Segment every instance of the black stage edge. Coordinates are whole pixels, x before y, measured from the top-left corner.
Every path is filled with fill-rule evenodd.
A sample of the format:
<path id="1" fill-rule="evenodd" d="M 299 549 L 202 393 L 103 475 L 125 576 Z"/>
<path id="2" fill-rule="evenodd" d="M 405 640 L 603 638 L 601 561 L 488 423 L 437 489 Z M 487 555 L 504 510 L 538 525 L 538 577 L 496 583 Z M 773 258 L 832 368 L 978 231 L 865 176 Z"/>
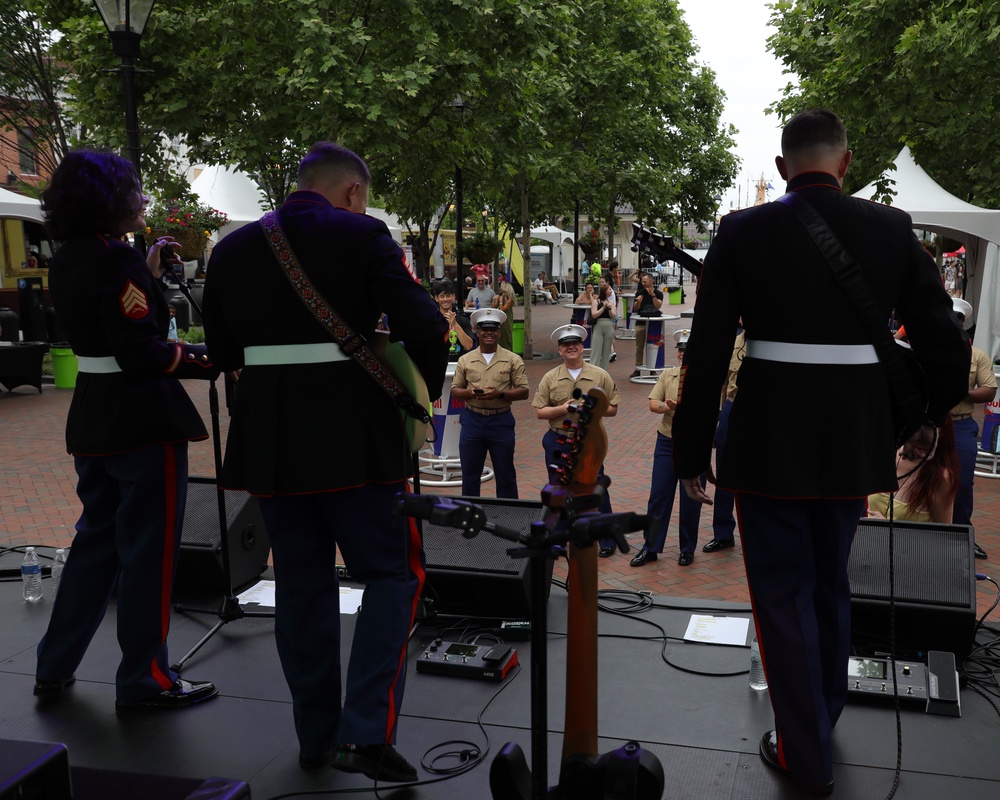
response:
<path id="1" fill-rule="evenodd" d="M 372 787 L 365 777 L 328 770 L 300 771 L 290 702 L 275 651 L 272 619 L 247 618 L 226 627 L 191 660 L 185 675 L 215 681 L 221 697 L 182 711 L 118 718 L 114 712 L 114 678 L 118 657 L 113 604 L 63 701 L 40 705 L 32 695 L 35 648 L 48 620 L 50 598 L 35 605 L 22 602 L 20 580 L 0 583 L 0 741 L 65 743 L 71 769 L 87 790 L 107 779 L 107 797 L 130 796 L 116 791 L 112 781 L 140 775 L 166 787 L 170 778 L 193 786 L 215 775 L 248 784 L 255 800 L 266 800 L 291 793 Z M 600 752 L 607 752 L 634 738 L 658 757 L 666 772 L 666 798 L 698 800 L 799 797 L 757 756 L 759 738 L 773 723 L 767 696 L 748 689 L 747 675 L 720 676 L 748 668 L 749 649 L 668 642 L 663 661 L 657 624 L 671 637 L 682 637 L 692 611 L 749 617 L 744 605 L 653 598 L 656 607 L 628 617 L 600 615 Z M 415 765 L 433 745 L 460 738 L 485 748 L 486 740 L 476 721 L 481 712 L 490 750 L 482 765 L 456 778 L 399 792 L 380 787 L 380 796 L 417 800 L 461 798 L 489 800 L 488 775 L 490 760 L 510 740 L 530 753 L 529 643 L 515 642 L 522 666 L 502 684 L 415 672 L 415 659 L 436 636 L 454 640 L 477 626 L 439 619 L 440 628 L 424 623 L 411 641 L 406 693 L 396 747 Z M 896 796 L 900 800 L 993 800 L 1000 795 L 1000 761 L 995 755 L 1000 736 L 998 714 L 983 696 L 964 688 L 961 718 L 933 716 L 913 707 L 902 708 L 903 774 Z M 850 703 L 834 737 L 836 797 L 882 800 L 892 785 L 896 754 L 895 719 L 889 704 Z M 553 586 L 549 610 L 549 783 L 555 783 L 560 756 L 565 658 L 565 591 Z M 212 618 L 174 613 L 170 637 L 172 654 L 182 653 L 214 623 Z M 353 617 L 344 616 L 345 659 L 353 630 Z M 178 597 L 187 602 L 210 602 L 211 597 Z M 437 778 L 420 766 L 422 780 Z M 158 796 L 145 791 L 135 795 L 153 800 Z"/>

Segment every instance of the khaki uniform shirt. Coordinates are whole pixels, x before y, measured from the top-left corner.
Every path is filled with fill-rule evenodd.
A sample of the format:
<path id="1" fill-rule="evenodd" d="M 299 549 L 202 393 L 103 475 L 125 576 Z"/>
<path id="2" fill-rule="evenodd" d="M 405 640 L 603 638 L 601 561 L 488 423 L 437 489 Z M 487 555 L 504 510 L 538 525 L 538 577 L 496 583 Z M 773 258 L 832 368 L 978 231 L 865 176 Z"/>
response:
<path id="1" fill-rule="evenodd" d="M 981 387 L 997 387 L 997 380 L 993 370 L 993 365 L 987 353 L 972 345 L 972 350 L 969 378 L 969 391 Z M 975 408 L 973 402 L 966 398 L 951 410 L 951 415 L 971 414 Z"/>
<path id="2" fill-rule="evenodd" d="M 669 399 L 677 402 L 680 377 L 680 366 L 662 369 L 657 382 L 648 396 L 649 400 L 665 402 Z M 674 411 L 669 409 L 664 412 L 659 426 L 657 430 L 666 437 L 672 438 L 672 424 Z"/>
<path id="3" fill-rule="evenodd" d="M 507 391 L 513 388 L 528 388 L 528 383 L 524 362 L 520 356 L 499 346 L 488 364 L 479 347 L 459 357 L 452 385 L 462 389 L 477 386 L 483 389 L 495 388 L 499 391 Z M 467 406 L 478 409 L 509 409 L 512 402 L 508 399 L 495 399 L 490 401 L 474 398 L 466 402 Z"/>
<path id="4" fill-rule="evenodd" d="M 580 388 L 583 393 L 587 393 L 591 388 L 596 386 L 602 389 L 608 396 L 610 405 L 618 405 L 620 398 L 613 380 L 605 370 L 585 362 L 577 379 L 574 381 L 564 363 L 546 373 L 542 378 L 531 405 L 536 409 L 560 406 L 572 399 L 575 388 Z M 562 430 L 562 419 L 549 420 L 550 429 L 558 432 Z"/>
<path id="5" fill-rule="evenodd" d="M 735 400 L 737 393 L 737 376 L 745 355 L 745 332 L 741 331 L 739 335 L 736 337 L 728 371 L 728 380 L 725 399 L 731 401 Z"/>

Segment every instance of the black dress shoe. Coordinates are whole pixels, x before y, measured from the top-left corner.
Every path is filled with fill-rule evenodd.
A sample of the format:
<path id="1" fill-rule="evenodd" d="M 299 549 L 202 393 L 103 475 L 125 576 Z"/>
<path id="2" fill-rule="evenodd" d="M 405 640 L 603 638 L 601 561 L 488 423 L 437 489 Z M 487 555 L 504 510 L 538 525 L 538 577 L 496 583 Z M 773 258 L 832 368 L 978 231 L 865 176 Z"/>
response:
<path id="1" fill-rule="evenodd" d="M 218 689 L 210 682 L 194 682 L 178 678 L 171 688 L 151 697 L 136 701 L 116 701 L 116 712 L 120 714 L 153 710 L 172 709 L 184 708 L 215 697 L 218 693 Z"/>
<path id="2" fill-rule="evenodd" d="M 681 553 L 678 560 L 678 564 L 681 566 L 686 566 L 690 565 L 693 561 L 693 553 Z"/>
<path id="3" fill-rule="evenodd" d="M 988 558 L 987 554 L 978 544 L 974 542 L 974 552 L 975 558 L 980 559 L 986 559 Z"/>
<path id="4" fill-rule="evenodd" d="M 608 546 L 610 547 L 601 547 L 599 551 L 599 558 L 608 558 L 614 555 L 616 551 L 615 547 Z"/>
<path id="5" fill-rule="evenodd" d="M 613 363 L 616 359 L 617 358 L 617 354 L 618 353 L 612 352 L 609 357 L 609 363 Z"/>
<path id="6" fill-rule="evenodd" d="M 635 567 L 639 567 L 644 566 L 647 562 L 656 561 L 658 557 L 658 553 L 648 550 L 645 546 L 630 560 L 630 566 Z"/>
<path id="7" fill-rule="evenodd" d="M 734 547 L 734 540 L 719 540 L 714 538 L 703 547 L 703 552 L 710 553 L 725 549 Z"/>
<path id="8" fill-rule="evenodd" d="M 834 782 L 815 782 L 802 779 L 792 774 L 779 763 L 777 748 L 777 736 L 776 731 L 772 730 L 765 733 L 760 742 L 760 754 L 765 764 L 789 779 L 798 788 L 805 793 L 817 795 L 826 795 L 832 793 L 834 788 Z"/>
<path id="9" fill-rule="evenodd" d="M 316 770 L 330 765 L 333 752 L 333 748 L 324 753 L 317 755 L 307 755 L 300 753 L 299 758 L 299 764 L 301 769 L 306 770 Z"/>
<path id="10" fill-rule="evenodd" d="M 334 768 L 346 772 L 361 773 L 373 780 L 381 782 L 409 782 L 416 781 L 418 776 L 415 768 L 389 744 L 381 745 L 341 745 L 336 748 L 333 763 Z"/>
<path id="11" fill-rule="evenodd" d="M 61 696 L 66 688 L 74 683 L 76 679 L 74 674 L 66 678 L 54 681 L 36 680 L 33 692 L 34 696 L 44 699 L 55 699 Z"/>

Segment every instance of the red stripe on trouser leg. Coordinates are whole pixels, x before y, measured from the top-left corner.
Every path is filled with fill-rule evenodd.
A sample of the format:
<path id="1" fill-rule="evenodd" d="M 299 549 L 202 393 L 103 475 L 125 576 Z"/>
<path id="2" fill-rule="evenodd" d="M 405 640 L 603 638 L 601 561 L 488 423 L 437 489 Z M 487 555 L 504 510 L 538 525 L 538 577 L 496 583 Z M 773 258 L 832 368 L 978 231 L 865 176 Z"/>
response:
<path id="1" fill-rule="evenodd" d="M 422 545 L 416 522 L 413 518 L 409 518 L 407 522 L 409 526 L 409 570 L 416 576 L 417 587 L 412 598 L 408 629 L 412 629 L 425 581 L 425 571 L 421 560 Z M 397 721 L 395 690 L 398 682 L 399 676 L 404 669 L 407 655 L 408 638 L 401 649 L 396 674 L 389 688 L 387 725 L 386 730 L 386 742 L 392 744 Z"/>
<path id="2" fill-rule="evenodd" d="M 174 548 L 176 535 L 177 487 L 177 475 L 176 454 L 173 446 L 167 445 L 164 449 L 164 511 L 163 550 L 161 556 L 161 587 L 160 608 L 161 642 L 165 642 L 169 631 L 171 594 L 174 565 Z M 162 672 L 155 658 L 151 665 L 151 675 L 164 690 L 169 689 L 173 684 L 171 678 Z"/>

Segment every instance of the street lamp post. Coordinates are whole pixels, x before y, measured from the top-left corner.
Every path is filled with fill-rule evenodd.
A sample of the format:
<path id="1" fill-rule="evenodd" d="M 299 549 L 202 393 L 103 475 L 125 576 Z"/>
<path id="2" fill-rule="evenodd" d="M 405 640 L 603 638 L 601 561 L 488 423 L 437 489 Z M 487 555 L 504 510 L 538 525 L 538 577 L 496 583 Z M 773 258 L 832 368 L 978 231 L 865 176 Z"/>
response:
<path id="1" fill-rule="evenodd" d="M 121 58 L 120 71 L 123 83 L 123 104 L 125 116 L 126 149 L 140 181 L 142 177 L 135 84 L 134 80 L 135 74 L 134 59 L 138 56 L 141 39 L 155 0 L 93 0 L 109 33 L 113 47 L 113 52 Z M 142 234 L 137 234 L 136 238 L 141 250 L 146 250 Z"/>

